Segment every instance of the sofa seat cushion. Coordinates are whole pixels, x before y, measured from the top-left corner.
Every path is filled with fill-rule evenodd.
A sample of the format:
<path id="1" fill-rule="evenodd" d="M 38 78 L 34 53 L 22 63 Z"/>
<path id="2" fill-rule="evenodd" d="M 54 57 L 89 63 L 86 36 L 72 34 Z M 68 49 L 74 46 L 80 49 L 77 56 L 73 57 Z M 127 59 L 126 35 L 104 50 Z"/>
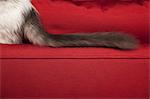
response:
<path id="1" fill-rule="evenodd" d="M 109 48 L 85 48 L 87 47 L 81 48 L 56 48 L 44 47 L 40 47 L 32 45 L 0 45 L 1 51 L 0 49 L 1 53 L 0 53 L 1 58 L 33 58 L 37 59 L 46 58 L 50 59 L 53 58 L 61 58 L 59 59 L 68 58 L 103 58 L 116 58 L 149 58 L 148 51 L 150 50 L 150 46 L 148 45 L 141 45 L 139 49 L 135 50 L 130 50 L 126 51 L 113 49 Z"/>

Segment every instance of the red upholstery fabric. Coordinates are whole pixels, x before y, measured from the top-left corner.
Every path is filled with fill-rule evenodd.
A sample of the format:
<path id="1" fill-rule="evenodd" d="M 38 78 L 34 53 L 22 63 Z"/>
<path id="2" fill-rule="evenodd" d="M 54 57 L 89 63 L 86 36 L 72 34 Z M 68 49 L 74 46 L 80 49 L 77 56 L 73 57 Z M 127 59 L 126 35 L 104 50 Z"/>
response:
<path id="1" fill-rule="evenodd" d="M 30 45 L 0 45 L 0 65 L 1 93 L 2 99 L 15 98 L 39 99 L 44 98 L 56 98 L 83 99 L 148 99 L 149 93 L 149 82 L 148 84 L 149 76 L 149 64 L 150 58 L 149 53 L 150 47 L 148 43 L 148 8 L 149 2 L 145 2 L 143 6 L 134 3 L 127 5 L 118 4 L 114 6 L 110 6 L 108 10 L 101 10 L 97 4 L 93 3 L 89 9 L 89 4 L 85 4 L 79 6 L 70 2 L 62 1 L 56 2 L 49 0 L 33 0 L 33 3 L 39 12 L 41 16 L 42 22 L 46 30 L 50 33 L 90 32 L 103 31 L 119 31 L 128 32 L 134 35 L 139 38 L 142 43 L 139 48 L 140 49 L 129 51 L 124 51 L 106 48 L 57 48 L 41 47 Z"/>
<path id="2" fill-rule="evenodd" d="M 64 58 L 79 58 L 83 59 L 88 58 L 98 58 L 102 59 L 109 58 L 127 58 L 150 58 L 148 54 L 150 47 L 147 45 L 141 45 L 139 49 L 130 51 L 125 51 L 113 49 L 105 48 L 57 48 L 41 47 L 30 45 L 0 45 L 1 50 L 1 58 L 9 59 L 10 58 L 27 58 L 25 59 L 32 58 L 36 59 L 43 58 L 50 58 L 48 59 L 57 58 L 59 59 Z"/>
<path id="3" fill-rule="evenodd" d="M 49 0 L 33 0 L 33 3 L 39 12 L 41 16 L 42 21 L 46 30 L 50 33 L 61 33 L 88 32 L 94 32 L 101 31 L 99 32 L 106 31 L 118 31 L 130 33 L 134 35 L 138 38 L 139 38 L 141 42 L 146 43 L 149 41 L 148 38 L 148 22 L 149 24 L 148 15 L 148 8 L 149 2 L 145 2 L 143 6 L 136 4 L 123 5 L 119 4 L 104 11 L 97 7 L 96 6 L 88 9 L 84 7 L 80 6 L 77 6 L 72 3 L 63 1 L 64 2 L 53 2 Z"/>
<path id="4" fill-rule="evenodd" d="M 149 87 L 148 86 L 148 63 L 150 60 L 146 59 L 3 59 L 1 61 L 2 75 L 2 95 L 4 99 L 13 98 L 21 98 L 34 99 L 48 98 L 74 99 L 72 98 L 79 99 L 148 99 L 149 94 L 148 91 Z"/>
<path id="5" fill-rule="evenodd" d="M 53 1 L 65 1 L 72 2 L 77 5 L 88 5 L 86 4 L 90 5 L 94 4 L 93 3 L 98 5 L 102 7 L 106 6 L 115 5 L 119 3 L 119 4 L 123 4 L 136 3 L 141 5 L 145 2 L 143 1 L 149 1 L 147 0 L 50 0 Z"/>

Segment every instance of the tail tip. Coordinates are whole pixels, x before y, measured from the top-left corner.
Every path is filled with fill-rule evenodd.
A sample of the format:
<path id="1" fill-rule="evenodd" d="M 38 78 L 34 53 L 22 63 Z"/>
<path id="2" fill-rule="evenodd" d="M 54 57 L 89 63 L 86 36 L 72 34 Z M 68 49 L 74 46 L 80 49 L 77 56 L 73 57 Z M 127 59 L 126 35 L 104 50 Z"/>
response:
<path id="1" fill-rule="evenodd" d="M 123 50 L 134 50 L 139 48 L 139 43 L 136 39 L 134 42 L 122 42 L 118 47 Z"/>

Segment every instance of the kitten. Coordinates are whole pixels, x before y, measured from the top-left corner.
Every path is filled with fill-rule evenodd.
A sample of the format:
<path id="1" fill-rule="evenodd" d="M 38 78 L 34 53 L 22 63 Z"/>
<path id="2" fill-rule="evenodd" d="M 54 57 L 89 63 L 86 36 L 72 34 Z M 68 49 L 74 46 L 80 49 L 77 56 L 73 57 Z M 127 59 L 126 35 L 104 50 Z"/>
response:
<path id="1" fill-rule="evenodd" d="M 136 49 L 138 45 L 137 40 L 133 37 L 129 35 L 122 33 L 107 32 L 99 33 L 88 33 L 90 34 L 85 33 L 65 34 L 49 34 L 45 32 L 42 25 L 41 25 L 39 16 L 36 10 L 31 3 L 31 0 L 0 0 L 0 43 L 3 44 L 21 44 L 27 42 L 31 43 L 35 45 L 43 46 L 58 47 L 106 47 L 122 49 Z"/>

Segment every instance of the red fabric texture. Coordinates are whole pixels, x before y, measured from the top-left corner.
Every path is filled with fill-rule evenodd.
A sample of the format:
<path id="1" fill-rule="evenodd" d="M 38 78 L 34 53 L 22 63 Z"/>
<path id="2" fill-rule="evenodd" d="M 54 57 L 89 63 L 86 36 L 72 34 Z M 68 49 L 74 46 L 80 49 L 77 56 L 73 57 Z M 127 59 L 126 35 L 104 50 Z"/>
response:
<path id="1" fill-rule="evenodd" d="M 136 59 L 143 58 L 150 58 L 148 54 L 150 49 L 150 47 L 147 45 L 141 45 L 139 49 L 135 50 L 125 51 L 113 49 L 107 48 L 73 48 L 57 48 L 41 47 L 30 45 L 0 45 L 1 51 L 1 58 L 7 59 L 12 58 L 27 58 L 25 59 L 31 58 L 35 59 L 46 58 L 52 59 L 53 58 L 63 59 L 68 58 L 75 58 L 75 59 L 79 58 L 84 59 L 89 58 L 93 59 L 94 58 L 98 58 L 102 59 L 107 58 L 125 58 L 125 59 L 132 58 L 138 58 Z"/>
<path id="2" fill-rule="evenodd" d="M 63 1 L 59 2 L 56 2 L 48 0 L 33 0 L 33 3 L 39 12 L 41 17 L 42 22 L 46 30 L 50 33 L 66 33 L 85 32 L 93 32 L 112 31 L 118 31 L 130 33 L 137 37 L 141 42 L 146 43 L 150 40 L 148 40 L 149 35 L 148 26 L 149 22 L 148 13 L 148 8 L 149 2 L 145 2 L 144 5 L 133 4 L 125 5 L 118 4 L 114 7 L 110 7 L 109 9 L 104 11 L 100 9 L 100 8 L 96 6 L 88 9 L 84 7 L 80 6 L 77 6 L 72 3 Z"/>
<path id="3" fill-rule="evenodd" d="M 102 7 L 108 6 L 112 5 L 111 6 L 113 5 L 120 4 L 125 4 L 136 3 L 141 5 L 145 2 L 143 1 L 149 1 L 147 0 L 48 0 L 51 1 L 66 1 L 71 2 L 77 5 L 88 5 L 86 4 L 91 5 L 93 3 Z"/>
<path id="4" fill-rule="evenodd" d="M 26 98 L 33 99 L 50 98 L 55 99 L 53 98 L 72 99 L 125 99 L 148 99 L 148 73 L 149 75 L 148 69 L 148 65 L 149 59 L 6 59 L 1 61 L 2 75 L 2 96 L 4 99 L 11 98 Z"/>
<path id="5" fill-rule="evenodd" d="M 61 1 L 56 2 L 49 0 L 33 0 L 33 3 L 39 12 L 43 24 L 45 29 L 50 33 L 57 33 L 55 34 L 64 33 L 86 32 L 109 31 L 121 31 L 125 32 L 130 33 L 140 39 L 141 43 L 139 49 L 135 50 L 125 51 L 108 48 L 60 48 L 40 47 L 32 45 L 0 45 L 0 56 L 1 82 L 1 95 L 3 99 L 12 98 L 28 98 L 33 99 L 46 98 L 50 98 L 89 99 L 95 99 L 93 98 L 102 99 L 120 99 L 124 98 L 129 99 L 133 98 L 136 99 L 148 99 L 149 94 L 148 77 L 149 76 L 148 67 L 150 59 L 149 53 L 150 47 L 147 43 L 148 43 L 148 8 L 149 2 L 145 2 L 142 6 L 138 4 L 133 3 L 126 5 L 118 4 L 114 6 L 110 6 L 108 10 L 102 10 L 96 3 L 91 3 L 90 8 L 88 4 L 81 5 L 79 6 L 71 2 Z"/>

